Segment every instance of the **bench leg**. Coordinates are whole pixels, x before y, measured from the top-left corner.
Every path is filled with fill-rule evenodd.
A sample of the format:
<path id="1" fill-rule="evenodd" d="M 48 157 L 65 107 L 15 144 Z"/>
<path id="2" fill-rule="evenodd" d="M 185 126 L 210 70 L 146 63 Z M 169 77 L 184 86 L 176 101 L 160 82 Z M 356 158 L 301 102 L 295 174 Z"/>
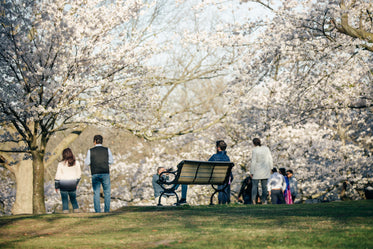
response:
<path id="1" fill-rule="evenodd" d="M 210 205 L 214 205 L 213 202 L 213 198 L 216 193 L 218 193 L 218 191 L 215 191 L 211 196 L 210 201 Z"/>
<path id="2" fill-rule="evenodd" d="M 213 200 L 214 195 L 217 193 L 223 193 L 227 198 L 228 200 L 228 195 L 223 191 L 215 191 L 212 195 L 210 199 L 210 205 L 214 205 Z"/>
<path id="3" fill-rule="evenodd" d="M 163 194 L 162 192 L 158 199 L 158 203 L 157 206 L 162 206 L 161 201 L 161 199 L 163 195 Z"/>
<path id="4" fill-rule="evenodd" d="M 225 189 L 229 186 L 227 185 L 226 184 L 223 188 L 219 189 L 219 187 L 217 188 L 213 185 L 211 185 L 212 187 L 215 191 L 212 195 L 210 199 L 210 205 L 214 205 L 213 202 L 213 198 L 216 193 L 223 193 L 227 199 L 229 198 L 226 192 L 225 193 Z"/>
<path id="5" fill-rule="evenodd" d="M 179 198 L 175 191 L 169 191 L 165 192 L 166 191 L 162 192 L 160 196 L 159 197 L 157 206 L 162 206 L 161 201 L 162 197 L 167 193 L 173 193 L 174 195 L 175 197 L 176 195 L 176 205 L 179 205 Z"/>

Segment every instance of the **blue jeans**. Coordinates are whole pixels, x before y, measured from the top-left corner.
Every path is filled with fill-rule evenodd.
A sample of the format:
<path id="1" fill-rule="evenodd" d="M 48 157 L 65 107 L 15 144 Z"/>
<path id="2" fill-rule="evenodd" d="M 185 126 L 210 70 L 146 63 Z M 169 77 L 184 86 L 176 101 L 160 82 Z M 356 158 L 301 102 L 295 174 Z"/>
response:
<path id="1" fill-rule="evenodd" d="M 97 213 L 101 212 L 100 201 L 100 188 L 102 184 L 104 195 L 104 212 L 110 212 L 110 206 L 111 192 L 110 175 L 108 174 L 95 174 L 93 175 L 92 176 L 92 185 L 94 193 L 94 199 L 93 197 L 94 204 L 94 208 Z"/>
<path id="2" fill-rule="evenodd" d="M 262 192 L 262 194 L 261 199 L 262 203 L 267 202 L 268 193 L 267 189 L 267 185 L 268 179 L 252 179 L 252 197 L 253 203 L 255 200 L 255 204 L 257 201 L 258 189 L 259 181 L 261 182 Z"/>
<path id="3" fill-rule="evenodd" d="M 76 192 L 75 190 L 73 191 L 60 191 L 62 202 L 63 211 L 64 210 L 69 210 L 69 205 L 68 207 L 69 200 L 68 200 L 70 197 L 70 201 L 72 205 L 73 209 L 77 209 L 79 208 L 76 197 Z"/>
<path id="4" fill-rule="evenodd" d="M 231 194 L 230 183 L 224 190 L 223 192 L 219 192 L 218 195 L 218 203 L 221 204 L 229 204 L 230 202 L 230 192 Z M 218 189 L 221 190 L 223 189 L 225 185 L 218 185 Z M 224 191 L 225 193 L 225 194 L 223 193 Z"/>
<path id="5" fill-rule="evenodd" d="M 181 192 L 181 199 L 185 199 L 186 200 L 187 195 L 188 185 L 186 185 L 182 184 L 181 187 L 182 185 Z M 175 188 L 176 191 L 180 185 L 181 184 L 177 184 Z"/>

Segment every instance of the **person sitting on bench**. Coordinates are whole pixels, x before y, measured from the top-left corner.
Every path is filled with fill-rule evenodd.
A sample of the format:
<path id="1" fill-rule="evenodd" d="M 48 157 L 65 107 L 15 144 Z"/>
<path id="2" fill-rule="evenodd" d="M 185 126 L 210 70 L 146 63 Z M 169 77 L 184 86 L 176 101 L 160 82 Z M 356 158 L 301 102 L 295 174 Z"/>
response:
<path id="1" fill-rule="evenodd" d="M 213 154 L 208 161 L 230 161 L 229 157 L 226 153 L 227 144 L 223 140 L 220 140 L 216 141 L 216 150 L 217 150 L 216 154 Z M 225 195 L 223 192 L 219 192 L 218 196 L 218 200 L 219 204 L 229 204 L 230 202 L 230 185 L 233 180 L 233 175 L 231 172 L 229 179 L 228 186 L 224 189 Z M 219 184 L 218 189 L 223 189 L 225 185 L 220 185 Z"/>

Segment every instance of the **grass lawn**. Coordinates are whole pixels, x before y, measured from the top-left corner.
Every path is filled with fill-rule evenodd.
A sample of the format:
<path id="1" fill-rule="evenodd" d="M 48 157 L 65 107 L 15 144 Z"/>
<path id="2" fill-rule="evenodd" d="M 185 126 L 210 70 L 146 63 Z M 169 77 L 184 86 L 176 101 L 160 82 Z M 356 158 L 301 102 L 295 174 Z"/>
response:
<path id="1" fill-rule="evenodd" d="M 240 205 L 236 204 L 207 206 L 155 207 L 124 207 L 119 210 L 107 214 L 81 213 L 76 214 L 28 215 L 0 217 L 0 248 L 298 248 L 373 248 L 373 200 L 365 200 L 314 204 L 280 205 Z"/>

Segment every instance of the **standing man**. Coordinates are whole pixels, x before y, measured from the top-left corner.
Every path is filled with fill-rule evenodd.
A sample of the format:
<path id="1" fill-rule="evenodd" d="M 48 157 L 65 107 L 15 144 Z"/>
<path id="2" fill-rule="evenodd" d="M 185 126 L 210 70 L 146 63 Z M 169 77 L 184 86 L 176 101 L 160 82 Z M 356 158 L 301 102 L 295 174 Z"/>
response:
<path id="1" fill-rule="evenodd" d="M 216 143 L 216 154 L 213 154 L 208 161 L 230 161 L 230 159 L 226 153 L 227 144 L 222 140 L 218 140 Z M 229 204 L 230 202 L 230 185 L 233 180 L 233 174 L 231 173 L 228 184 L 224 191 L 226 194 L 219 192 L 218 197 L 219 204 Z M 224 185 L 219 185 L 218 188 L 220 190 L 224 188 Z"/>
<path id="2" fill-rule="evenodd" d="M 259 138 L 254 138 L 253 140 L 254 148 L 252 152 L 251 170 L 250 171 L 252 178 L 253 185 L 252 186 L 252 196 L 253 204 L 256 204 L 257 198 L 259 181 L 261 182 L 262 192 L 261 200 L 263 204 L 267 204 L 267 198 L 268 194 L 267 189 L 267 183 L 270 176 L 271 169 L 273 168 L 273 160 L 269 148 L 261 145 L 261 142 Z"/>
<path id="3" fill-rule="evenodd" d="M 100 189 L 102 184 L 104 195 L 104 212 L 110 212 L 111 187 L 110 182 L 110 172 L 109 165 L 113 163 L 113 157 L 110 149 L 102 146 L 103 138 L 101 135 L 95 135 L 93 141 L 94 147 L 88 150 L 85 162 L 86 165 L 90 165 L 92 177 L 92 185 L 94 193 L 94 208 L 97 213 L 101 212 L 100 201 Z"/>

